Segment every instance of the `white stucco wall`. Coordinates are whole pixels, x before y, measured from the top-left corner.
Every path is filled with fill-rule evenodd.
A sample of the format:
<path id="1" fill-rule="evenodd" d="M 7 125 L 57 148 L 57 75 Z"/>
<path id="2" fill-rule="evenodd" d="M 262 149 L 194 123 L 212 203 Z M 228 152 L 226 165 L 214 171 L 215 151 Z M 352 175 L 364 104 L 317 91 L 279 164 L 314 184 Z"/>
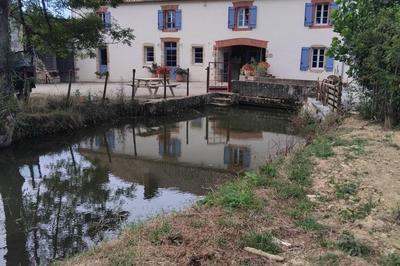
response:
<path id="1" fill-rule="evenodd" d="M 329 47 L 334 34 L 331 28 L 312 29 L 304 26 L 304 7 L 307 0 L 255 0 L 254 5 L 258 7 L 257 22 L 257 27 L 251 31 L 233 31 L 228 28 L 228 7 L 232 5 L 232 1 L 198 1 L 190 2 L 182 1 L 170 2 L 166 4 L 178 4 L 182 12 L 182 30 L 170 33 L 159 31 L 157 27 L 157 11 L 161 8 L 159 3 L 123 4 L 116 8 L 109 8 L 113 18 L 117 20 L 120 26 L 133 28 L 136 37 L 131 47 L 119 44 L 109 45 L 109 68 L 111 81 L 127 81 L 131 80 L 132 67 L 136 69 L 136 77 L 146 77 L 150 76 L 147 70 L 142 68 L 144 64 L 144 44 L 153 44 L 155 49 L 155 57 L 158 64 L 162 63 L 162 50 L 161 38 L 169 37 L 180 38 L 178 49 L 178 64 L 183 68 L 190 67 L 192 81 L 205 81 L 206 77 L 205 69 L 208 62 L 213 61 L 213 48 L 215 41 L 236 38 L 250 38 L 268 41 L 268 51 L 272 56 L 266 60 L 272 65 L 269 71 L 272 75 L 280 78 L 311 79 L 323 78 L 333 73 L 322 72 L 300 71 L 300 64 L 301 48 L 316 45 L 321 45 Z M 94 73 L 96 69 L 96 59 L 77 59 L 78 81 L 98 81 Z M 204 45 L 204 65 L 192 65 L 192 45 Z M 335 62 L 334 70 L 340 75 L 342 63 Z"/>

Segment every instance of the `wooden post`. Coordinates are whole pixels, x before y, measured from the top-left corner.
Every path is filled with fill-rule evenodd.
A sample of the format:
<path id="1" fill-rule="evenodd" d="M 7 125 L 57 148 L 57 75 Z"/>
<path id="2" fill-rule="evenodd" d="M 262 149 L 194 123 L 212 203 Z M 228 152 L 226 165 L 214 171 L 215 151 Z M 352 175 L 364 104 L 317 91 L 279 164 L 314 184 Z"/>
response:
<path id="1" fill-rule="evenodd" d="M 208 94 L 209 90 L 210 75 L 210 68 L 209 65 L 206 69 L 207 73 L 206 86 L 206 90 L 208 91 L 206 91 Z"/>
<path id="2" fill-rule="evenodd" d="M 69 73 L 69 80 L 68 89 L 66 103 L 66 107 L 70 106 L 69 105 L 70 95 L 71 91 L 72 79 L 72 70 L 70 70 Z"/>
<path id="3" fill-rule="evenodd" d="M 132 91 L 131 100 L 134 101 L 135 93 L 135 76 L 136 70 L 134 69 L 132 69 Z"/>
<path id="4" fill-rule="evenodd" d="M 187 78 L 186 76 L 187 80 L 187 96 L 189 96 L 189 68 L 187 68 Z"/>
<path id="5" fill-rule="evenodd" d="M 106 94 L 107 87 L 109 75 L 109 74 L 108 70 L 106 73 L 106 77 L 105 80 L 103 93 L 102 102 L 103 103 L 105 102 Z"/>
<path id="6" fill-rule="evenodd" d="M 163 84 L 164 82 L 164 98 L 165 100 L 167 98 L 166 94 L 167 88 L 167 84 L 166 71 L 164 71 L 164 77 L 163 75 L 164 80 Z"/>

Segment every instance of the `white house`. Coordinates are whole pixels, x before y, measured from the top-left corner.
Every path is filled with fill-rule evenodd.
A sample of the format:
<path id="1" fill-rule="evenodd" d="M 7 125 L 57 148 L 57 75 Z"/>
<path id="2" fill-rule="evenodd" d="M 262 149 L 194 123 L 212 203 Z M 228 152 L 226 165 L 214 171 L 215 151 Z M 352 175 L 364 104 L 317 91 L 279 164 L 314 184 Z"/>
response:
<path id="1" fill-rule="evenodd" d="M 326 52 L 335 34 L 332 29 L 331 15 L 336 5 L 333 0 L 179 0 L 128 0 L 116 8 L 104 7 L 99 14 L 107 24 L 117 20 L 122 27 L 130 27 L 134 29 L 135 39 L 132 46 L 120 44 L 110 44 L 106 47 L 99 49 L 97 58 L 76 59 L 77 81 L 98 81 L 95 72 L 109 71 L 111 81 L 130 81 L 132 74 L 132 69 L 136 69 L 136 77 L 147 77 L 151 74 L 142 66 L 154 63 L 171 67 L 190 68 L 191 81 L 205 81 L 206 77 L 205 69 L 210 62 L 233 62 L 237 68 L 249 62 L 252 58 L 258 61 L 267 61 L 271 66 L 268 72 L 278 78 L 313 80 L 320 79 L 332 74 L 342 74 L 342 64 L 326 56 Z"/>

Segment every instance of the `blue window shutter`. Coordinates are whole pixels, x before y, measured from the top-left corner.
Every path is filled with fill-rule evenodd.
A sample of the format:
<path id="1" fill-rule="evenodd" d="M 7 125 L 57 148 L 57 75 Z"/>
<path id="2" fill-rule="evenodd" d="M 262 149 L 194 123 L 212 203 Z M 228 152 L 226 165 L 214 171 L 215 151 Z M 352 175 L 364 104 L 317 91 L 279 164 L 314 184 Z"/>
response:
<path id="1" fill-rule="evenodd" d="M 301 57 L 300 70 L 303 71 L 307 71 L 309 68 L 309 63 L 310 59 L 309 56 L 310 48 L 306 47 L 303 47 L 301 51 Z"/>
<path id="2" fill-rule="evenodd" d="M 305 13 L 304 26 L 312 26 L 313 22 L 313 7 L 312 3 L 306 3 L 305 6 Z"/>
<path id="3" fill-rule="evenodd" d="M 336 9 L 337 11 L 337 6 L 336 2 L 334 2 L 330 4 L 330 13 L 329 24 L 332 25 L 332 14 Z"/>
<path id="4" fill-rule="evenodd" d="M 235 25 L 235 11 L 234 7 L 229 7 L 228 10 L 228 28 L 230 29 L 234 29 Z"/>
<path id="5" fill-rule="evenodd" d="M 252 28 L 256 28 L 257 20 L 257 6 L 251 6 L 249 9 L 250 16 L 249 17 L 249 27 Z"/>
<path id="6" fill-rule="evenodd" d="M 158 30 L 163 30 L 164 28 L 164 12 L 162 10 L 158 10 Z"/>
<path id="7" fill-rule="evenodd" d="M 325 70 L 328 72 L 332 72 L 334 68 L 334 58 L 332 57 L 327 57 L 326 60 Z"/>
<path id="8" fill-rule="evenodd" d="M 105 15 L 105 28 L 107 28 L 107 29 L 111 28 L 111 13 L 109 12 L 107 12 L 103 15 Z"/>
<path id="9" fill-rule="evenodd" d="M 176 10 L 176 15 L 175 13 L 176 19 L 176 28 L 177 30 L 181 30 L 182 28 L 182 10 Z"/>
<path id="10" fill-rule="evenodd" d="M 225 146 L 224 149 L 224 165 L 228 165 L 231 163 L 230 160 L 231 162 L 230 157 L 230 152 L 231 150 L 229 146 Z"/>

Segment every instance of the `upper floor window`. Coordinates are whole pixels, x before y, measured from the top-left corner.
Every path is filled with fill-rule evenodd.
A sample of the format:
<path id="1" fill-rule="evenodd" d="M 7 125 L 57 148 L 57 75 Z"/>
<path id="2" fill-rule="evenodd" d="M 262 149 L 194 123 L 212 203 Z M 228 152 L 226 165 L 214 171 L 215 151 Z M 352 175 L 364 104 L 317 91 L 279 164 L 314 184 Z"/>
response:
<path id="1" fill-rule="evenodd" d="M 310 27 L 330 26 L 332 22 L 331 15 L 332 17 L 332 11 L 336 9 L 337 7 L 336 3 L 334 1 L 324 0 L 312 0 L 312 2 L 310 3 L 306 3 L 305 6 L 305 12 L 304 25 Z"/>
<path id="2" fill-rule="evenodd" d="M 182 11 L 176 8 L 179 6 L 172 5 L 168 5 L 170 6 L 165 6 L 161 7 L 164 9 L 158 11 L 158 28 L 159 30 L 168 31 L 176 31 L 181 29 L 182 25 Z"/>
<path id="3" fill-rule="evenodd" d="M 249 8 L 238 8 L 237 11 L 237 27 L 239 28 L 243 28 L 248 27 L 249 23 Z"/>
<path id="4" fill-rule="evenodd" d="M 107 29 L 111 27 L 111 13 L 105 10 L 101 10 L 97 12 L 97 13 L 101 20 L 105 28 Z"/>
<path id="5" fill-rule="evenodd" d="M 171 30 L 175 29 L 176 25 L 176 11 L 174 10 L 168 10 L 164 12 L 165 18 L 165 29 L 169 29 Z"/>
<path id="6" fill-rule="evenodd" d="M 257 6 L 253 6 L 253 1 L 243 1 L 239 2 L 235 2 L 233 7 L 228 7 L 228 28 L 234 30 L 250 30 L 256 28 L 257 20 Z"/>
<path id="7" fill-rule="evenodd" d="M 329 14 L 329 3 L 323 3 L 319 4 L 316 4 L 315 7 L 315 19 L 314 23 L 318 25 L 326 25 L 328 24 Z"/>

